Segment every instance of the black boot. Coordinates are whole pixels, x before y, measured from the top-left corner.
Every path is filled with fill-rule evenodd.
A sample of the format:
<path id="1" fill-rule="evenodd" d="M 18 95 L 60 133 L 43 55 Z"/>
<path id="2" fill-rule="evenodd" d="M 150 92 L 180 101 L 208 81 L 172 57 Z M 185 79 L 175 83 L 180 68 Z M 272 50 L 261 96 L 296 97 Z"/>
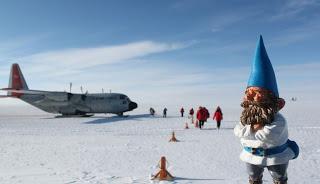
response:
<path id="1" fill-rule="evenodd" d="M 249 184 L 262 184 L 263 183 L 262 180 L 258 180 L 254 181 L 250 179 L 249 180 Z"/>
<path id="2" fill-rule="evenodd" d="M 273 180 L 274 184 L 287 184 L 287 181 L 280 181 L 274 180 L 274 182 Z"/>
<path id="3" fill-rule="evenodd" d="M 260 177 L 259 178 L 254 180 L 250 177 L 249 178 L 249 184 L 262 184 L 263 183 L 262 178 L 262 176 Z"/>

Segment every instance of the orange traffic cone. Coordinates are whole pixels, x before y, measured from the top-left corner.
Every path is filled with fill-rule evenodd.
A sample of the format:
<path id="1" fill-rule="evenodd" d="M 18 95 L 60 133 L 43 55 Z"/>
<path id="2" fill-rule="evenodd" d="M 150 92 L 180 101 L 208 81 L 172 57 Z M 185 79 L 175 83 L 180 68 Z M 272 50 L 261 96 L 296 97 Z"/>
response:
<path id="1" fill-rule="evenodd" d="M 178 142 L 178 141 L 175 136 L 175 132 L 173 130 L 172 135 L 172 136 L 170 140 L 168 141 L 171 142 Z"/>
<path id="2" fill-rule="evenodd" d="M 160 171 L 151 178 L 152 180 L 156 179 L 161 180 L 169 180 L 169 181 L 173 180 L 174 177 L 166 170 L 166 162 L 167 162 L 165 157 L 163 156 L 162 155 L 160 162 Z"/>
<path id="3" fill-rule="evenodd" d="M 188 124 L 186 121 L 185 125 L 185 129 L 189 129 Z"/>

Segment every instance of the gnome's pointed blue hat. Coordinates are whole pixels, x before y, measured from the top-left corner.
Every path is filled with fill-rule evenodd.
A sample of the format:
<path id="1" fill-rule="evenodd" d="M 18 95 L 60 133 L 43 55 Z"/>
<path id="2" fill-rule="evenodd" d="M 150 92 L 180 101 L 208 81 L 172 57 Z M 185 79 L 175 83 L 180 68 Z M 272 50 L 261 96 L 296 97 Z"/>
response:
<path id="1" fill-rule="evenodd" d="M 261 34 L 258 42 L 254 59 L 251 70 L 251 72 L 248 83 L 247 87 L 259 87 L 272 91 L 275 96 L 279 98 L 279 96 L 275 74 L 273 68 L 266 51 Z"/>

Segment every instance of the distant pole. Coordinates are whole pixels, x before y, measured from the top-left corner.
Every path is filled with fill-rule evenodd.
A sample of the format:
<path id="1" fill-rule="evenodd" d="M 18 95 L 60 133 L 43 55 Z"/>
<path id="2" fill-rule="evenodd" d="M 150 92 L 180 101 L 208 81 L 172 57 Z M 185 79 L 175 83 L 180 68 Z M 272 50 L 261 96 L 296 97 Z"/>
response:
<path id="1" fill-rule="evenodd" d="M 71 94 L 72 86 L 72 82 L 70 82 L 70 92 Z"/>
<path id="2" fill-rule="evenodd" d="M 110 92 L 111 94 L 111 90 L 110 88 Z"/>
<path id="3" fill-rule="evenodd" d="M 102 87 L 102 93 L 104 93 L 104 89 Z"/>
<path id="4" fill-rule="evenodd" d="M 80 87 L 81 93 L 83 93 L 83 87 L 82 86 Z"/>

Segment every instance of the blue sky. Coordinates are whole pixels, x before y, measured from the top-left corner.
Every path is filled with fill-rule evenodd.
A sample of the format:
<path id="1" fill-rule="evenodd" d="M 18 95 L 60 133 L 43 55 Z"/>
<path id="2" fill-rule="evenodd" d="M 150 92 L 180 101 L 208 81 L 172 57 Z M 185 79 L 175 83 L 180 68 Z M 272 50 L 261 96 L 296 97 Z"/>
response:
<path id="1" fill-rule="evenodd" d="M 237 1 L 189 0 L 174 1 L 172 0 L 126 1 L 81 0 L 51 1 L 31 0 L 27 1 L 9 0 L 0 2 L 0 85 L 6 88 L 11 64 L 16 62 L 20 64 L 30 89 L 61 90 L 68 89 L 68 83 L 73 82 L 73 92 L 80 92 L 80 85 L 91 92 L 100 92 L 101 88 L 127 94 L 138 102 L 152 105 L 167 104 L 175 105 L 222 104 L 239 104 L 248 78 L 258 36 L 262 34 L 271 61 L 275 69 L 279 87 L 280 96 L 287 98 L 297 96 L 310 101 L 320 92 L 319 85 L 320 54 L 319 50 L 320 34 L 320 1 L 313 0 Z M 3 104 L 11 104 L 12 100 L 1 100 Z"/>

